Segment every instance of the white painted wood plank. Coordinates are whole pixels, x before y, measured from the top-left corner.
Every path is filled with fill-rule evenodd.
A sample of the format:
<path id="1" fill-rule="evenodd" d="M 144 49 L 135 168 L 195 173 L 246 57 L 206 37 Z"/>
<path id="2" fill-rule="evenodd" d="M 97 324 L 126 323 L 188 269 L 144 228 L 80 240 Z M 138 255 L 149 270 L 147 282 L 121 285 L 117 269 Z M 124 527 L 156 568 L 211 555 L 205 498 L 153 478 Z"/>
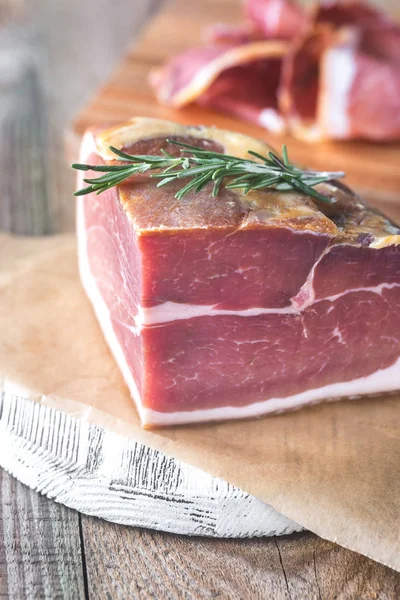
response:
<path id="1" fill-rule="evenodd" d="M 227 483 L 191 466 L 167 457 L 161 453 L 111 432 L 72 417 L 24 398 L 3 394 L 0 398 L 0 465 L 23 482 L 46 496 L 88 515 L 93 515 L 115 522 L 182 534 L 221 537 L 247 537 L 269 535 L 281 535 L 301 530 L 300 526 L 286 518 L 269 506 Z"/>

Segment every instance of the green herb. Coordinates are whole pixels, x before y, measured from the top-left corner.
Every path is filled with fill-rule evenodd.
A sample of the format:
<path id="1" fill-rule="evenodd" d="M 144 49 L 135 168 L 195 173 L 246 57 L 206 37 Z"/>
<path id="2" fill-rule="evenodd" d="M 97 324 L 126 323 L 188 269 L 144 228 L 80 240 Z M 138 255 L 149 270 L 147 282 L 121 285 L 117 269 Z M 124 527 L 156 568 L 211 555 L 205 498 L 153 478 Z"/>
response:
<path id="1" fill-rule="evenodd" d="M 88 186 L 76 192 L 76 196 L 83 195 L 94 192 L 98 194 L 121 183 L 132 176 L 158 170 L 150 176 L 160 179 L 156 187 L 162 187 L 176 180 L 189 180 L 175 195 L 178 200 L 190 191 L 198 192 L 209 183 L 213 184 L 212 196 L 217 196 L 222 182 L 228 179 L 225 187 L 230 189 L 241 188 L 246 195 L 250 190 L 271 189 L 282 191 L 298 191 L 328 204 L 335 201 L 313 189 L 317 184 L 344 177 L 344 172 L 319 172 L 300 169 L 289 162 L 286 146 L 283 146 L 282 159 L 270 151 L 266 157 L 249 150 L 248 154 L 258 159 L 258 161 L 240 158 L 202 149 L 195 146 L 172 140 L 165 140 L 169 143 L 180 147 L 181 155 L 176 157 L 163 150 L 161 155 L 131 155 L 110 146 L 110 150 L 116 155 L 116 159 L 126 164 L 97 166 L 82 164 L 72 164 L 74 169 L 106 173 L 98 178 L 84 179 Z"/>

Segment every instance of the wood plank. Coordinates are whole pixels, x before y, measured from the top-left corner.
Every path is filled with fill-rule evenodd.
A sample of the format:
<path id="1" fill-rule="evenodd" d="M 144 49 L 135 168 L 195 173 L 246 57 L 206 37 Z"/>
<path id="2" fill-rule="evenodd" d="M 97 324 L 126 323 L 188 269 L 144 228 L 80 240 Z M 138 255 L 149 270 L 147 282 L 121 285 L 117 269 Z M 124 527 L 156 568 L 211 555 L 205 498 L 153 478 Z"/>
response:
<path id="1" fill-rule="evenodd" d="M 51 501 L 22 485 L 4 471 L 0 469 L 0 598 L 54 599 L 76 600 L 85 598 L 79 522 L 79 514 Z"/>
<path id="2" fill-rule="evenodd" d="M 348 183 L 366 195 L 374 194 L 385 202 L 400 202 L 400 143 L 377 144 L 362 142 L 355 142 L 307 144 L 288 136 L 273 136 L 262 129 L 231 117 L 193 106 L 180 110 L 159 106 L 156 102 L 147 80 L 149 69 L 164 62 L 170 56 L 201 42 L 202 31 L 207 24 L 221 21 L 234 23 L 240 20 L 240 0 L 204 0 L 188 3 L 184 0 L 175 0 L 154 19 L 142 35 L 138 44 L 130 49 L 122 63 L 108 82 L 76 118 L 73 125 L 74 141 L 74 153 L 79 138 L 87 127 L 95 124 L 122 121 L 136 115 L 159 117 L 194 124 L 213 124 L 230 129 L 234 129 L 263 138 L 276 147 L 284 143 L 288 144 L 292 158 L 298 162 L 319 169 L 346 170 Z"/>
<path id="3" fill-rule="evenodd" d="M 179 537 L 147 530 L 130 529 L 88 517 L 82 517 L 82 529 L 85 548 L 89 596 L 95 598 L 151 598 L 179 599 L 216 598 L 235 600 L 246 598 L 272 598 L 276 600 L 299 599 L 318 600 L 366 598 L 395 599 L 400 597 L 400 574 L 357 554 L 323 540 L 310 533 L 292 535 L 288 537 L 239 540 Z"/>

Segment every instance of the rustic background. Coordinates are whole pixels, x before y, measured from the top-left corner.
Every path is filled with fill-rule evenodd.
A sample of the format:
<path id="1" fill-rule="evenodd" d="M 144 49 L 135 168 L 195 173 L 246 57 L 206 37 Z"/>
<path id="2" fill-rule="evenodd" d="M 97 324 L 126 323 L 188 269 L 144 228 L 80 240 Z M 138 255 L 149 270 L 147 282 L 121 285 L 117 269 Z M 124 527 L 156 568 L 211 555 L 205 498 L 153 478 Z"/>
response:
<path id="1" fill-rule="evenodd" d="M 310 599 L 357 598 L 396 599 L 400 597 L 400 575 L 367 559 L 306 533 L 280 538 L 241 540 L 192 539 L 120 526 L 80 515 L 35 494 L 0 470 L 0 598 L 233 598 L 306 598 Z M 39 234 L 73 229 L 73 177 L 64 157 L 64 133 L 76 112 L 106 79 L 147 18 L 156 10 L 162 0 L 0 0 L 0 172 L 2 194 L 0 200 L 0 228 L 18 233 Z M 398 0 L 375 2 L 399 9 Z"/>

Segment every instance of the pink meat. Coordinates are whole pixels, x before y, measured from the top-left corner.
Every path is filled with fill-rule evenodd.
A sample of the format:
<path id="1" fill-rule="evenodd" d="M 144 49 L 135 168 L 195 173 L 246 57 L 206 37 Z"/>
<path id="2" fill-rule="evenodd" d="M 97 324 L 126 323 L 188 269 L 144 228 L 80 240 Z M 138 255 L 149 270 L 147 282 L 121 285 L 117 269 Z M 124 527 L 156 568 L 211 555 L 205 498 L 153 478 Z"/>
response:
<path id="1" fill-rule="evenodd" d="M 214 44 L 242 44 L 261 39 L 274 39 L 291 40 L 306 30 L 308 22 L 308 16 L 305 10 L 295 2 L 291 0 L 245 0 L 244 5 L 244 23 L 236 26 L 219 23 L 213 24 L 207 27 L 204 32 L 204 38 L 207 43 Z"/>
<path id="2" fill-rule="evenodd" d="M 326 139 L 364 139 L 378 141 L 398 140 L 400 136 L 400 27 L 390 16 L 366 3 L 355 0 L 324 0 L 306 9 L 294 0 L 245 0 L 244 5 L 244 21 L 236 26 L 220 24 L 211 25 L 206 29 L 204 37 L 208 45 L 187 51 L 173 58 L 162 68 L 154 71 L 150 79 L 160 103 L 177 107 L 182 107 L 192 102 L 233 115 L 261 126 L 275 134 L 289 130 L 294 136 L 314 142 Z M 221 67 L 220 59 L 236 48 L 241 50 L 235 54 L 236 59 Z M 271 45 L 262 57 L 255 51 L 261 40 Z M 283 44 L 282 51 L 277 54 L 273 44 Z M 255 55 L 250 58 L 248 50 L 254 48 Z M 213 68 L 215 77 L 208 77 Z"/>
<path id="3" fill-rule="evenodd" d="M 223 72 L 214 83 L 196 102 L 200 105 L 231 114 L 258 125 L 263 124 L 263 111 L 268 110 L 276 112 L 276 118 L 279 123 L 277 90 L 279 85 L 282 61 L 278 59 L 257 60 L 251 64 L 233 68 Z M 267 128 L 273 129 L 273 126 Z"/>
<path id="4" fill-rule="evenodd" d="M 265 39 L 262 33 L 254 28 L 249 24 L 239 25 L 229 25 L 222 23 L 216 23 L 208 26 L 203 33 L 203 38 L 206 44 L 213 45 L 221 44 L 226 45 L 234 44 L 233 45 L 249 43 L 250 42 Z"/>
<path id="5" fill-rule="evenodd" d="M 247 0 L 245 4 L 245 14 L 255 29 L 261 32 L 265 38 L 292 39 L 303 32 L 307 26 L 308 17 L 303 7 L 291 0 Z"/>
<path id="6" fill-rule="evenodd" d="M 361 52 L 355 56 L 356 72 L 349 92 L 348 101 L 349 129 L 347 137 L 366 138 L 373 140 L 396 140 L 400 138 L 400 63 L 385 61 L 380 58 Z M 400 60 L 400 42 L 398 48 L 398 57 Z"/>
<path id="7" fill-rule="evenodd" d="M 357 0 L 352 1 L 334 0 L 326 0 L 317 4 L 314 14 L 314 22 L 319 24 L 323 23 L 340 27 L 346 25 L 358 26 L 362 29 L 367 28 L 391 29 L 396 27 L 393 21 L 387 14 L 368 4 Z"/>
<path id="8" fill-rule="evenodd" d="M 295 134 L 310 140 L 329 138 L 345 139 L 360 138 L 375 140 L 394 140 L 400 138 L 400 30 L 394 27 L 383 29 L 379 27 L 361 29 L 357 28 L 328 29 L 320 25 L 297 43 L 284 62 L 280 91 L 280 107 Z"/>
<path id="9" fill-rule="evenodd" d="M 128 383 L 145 426 L 253 416 L 334 397 L 362 395 L 400 389 L 400 245 L 396 243 L 375 247 L 380 236 L 399 236 L 400 230 L 383 216 L 371 210 L 345 188 L 330 186 L 328 192 L 337 196 L 337 205 L 316 207 L 310 199 L 304 198 L 310 217 L 285 207 L 281 213 L 272 210 L 281 200 L 282 194 L 261 192 L 245 203 L 240 195 L 224 188 L 215 200 L 207 189 L 176 201 L 173 188 L 156 189 L 153 181 L 143 178 L 97 196 L 91 195 L 80 198 L 78 213 L 81 276 L 106 337 Z M 128 146 L 128 150 L 138 153 L 157 153 L 168 144 L 157 138 Z M 102 160 L 93 149 L 83 157 L 85 162 L 101 164 Z M 216 142 L 184 138 L 208 148 L 221 148 Z"/>
<path id="10" fill-rule="evenodd" d="M 147 328 L 144 334 L 144 343 L 153 349 L 146 366 L 147 375 L 144 402 L 154 411 L 184 411 L 221 407 L 245 407 L 250 403 L 264 402 L 266 398 L 286 398 L 313 389 L 366 377 L 380 369 L 386 369 L 397 361 L 399 354 L 398 337 L 393 335 L 393 330 L 400 331 L 400 287 L 382 289 L 382 295 L 367 291 L 362 294 L 349 292 L 339 299 L 316 302 L 311 307 L 293 315 L 261 315 L 252 317 L 220 316 L 201 317 L 164 324 L 160 327 Z M 377 352 L 377 340 L 382 340 Z"/>
<path id="11" fill-rule="evenodd" d="M 165 104 L 179 107 L 195 102 L 200 105 L 231 114 L 263 126 L 274 131 L 280 131 L 285 127 L 279 114 L 277 93 L 281 76 L 282 58 L 286 50 L 286 45 L 282 42 L 265 42 L 239 45 L 208 46 L 189 50 L 173 58 L 165 67 L 151 71 L 150 82 L 157 94 L 159 101 Z"/>
<path id="12" fill-rule="evenodd" d="M 150 75 L 150 82 L 157 91 L 160 97 L 165 103 L 169 103 L 180 90 L 197 75 L 198 71 L 223 54 L 226 50 L 231 48 L 231 46 L 221 48 L 217 46 L 208 46 L 206 47 L 189 49 L 185 52 L 174 57 L 163 70 L 159 70 L 153 71 Z"/>

